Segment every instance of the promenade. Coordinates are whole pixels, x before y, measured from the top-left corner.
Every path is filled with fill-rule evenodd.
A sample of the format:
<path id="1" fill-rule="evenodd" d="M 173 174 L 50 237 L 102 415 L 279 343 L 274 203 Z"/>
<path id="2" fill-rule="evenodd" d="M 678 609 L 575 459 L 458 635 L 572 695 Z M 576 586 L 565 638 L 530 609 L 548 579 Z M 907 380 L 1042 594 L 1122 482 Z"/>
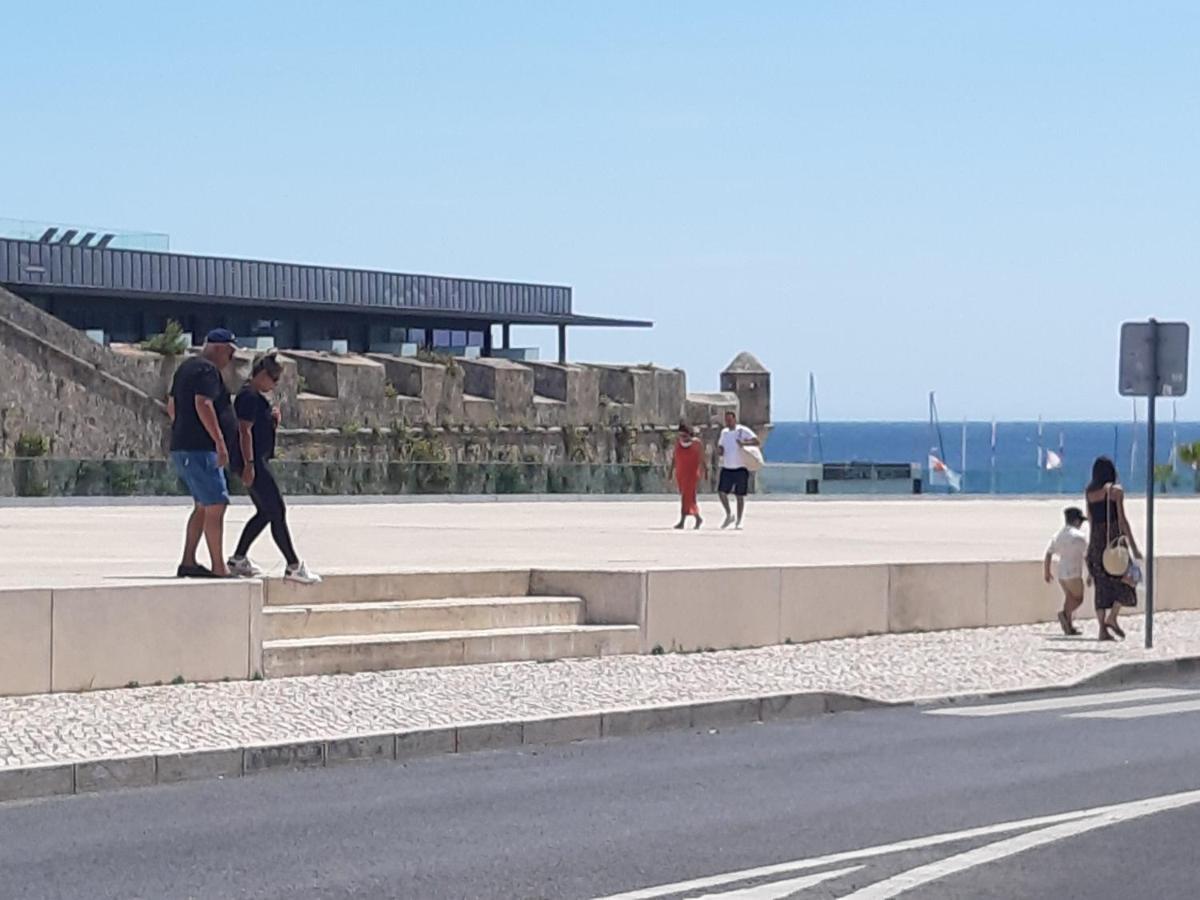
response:
<path id="1" fill-rule="evenodd" d="M 289 514 L 298 551 L 318 573 L 338 573 L 530 567 L 632 569 L 925 562 L 1039 560 L 1050 536 L 1061 524 L 1061 509 L 1074 498 L 1024 499 L 935 498 L 770 500 L 750 497 L 744 531 L 720 531 L 721 508 L 714 498 L 702 500 L 706 522 L 700 532 L 672 530 L 678 512 L 674 499 L 558 499 L 464 502 L 450 499 L 424 502 L 293 502 Z M 161 579 L 172 575 L 179 555 L 187 508 L 176 504 L 134 503 L 120 505 L 0 506 L 0 587 L 60 587 Z M 1164 555 L 1200 554 L 1200 500 L 1165 497 L 1158 505 L 1158 551 Z M 228 552 L 252 511 L 247 500 L 239 497 L 229 512 L 226 543 Z M 252 554 L 271 574 L 282 575 L 282 560 L 265 532 Z M 1129 503 L 1129 517 L 1140 537 L 1144 522 L 1142 500 Z"/>

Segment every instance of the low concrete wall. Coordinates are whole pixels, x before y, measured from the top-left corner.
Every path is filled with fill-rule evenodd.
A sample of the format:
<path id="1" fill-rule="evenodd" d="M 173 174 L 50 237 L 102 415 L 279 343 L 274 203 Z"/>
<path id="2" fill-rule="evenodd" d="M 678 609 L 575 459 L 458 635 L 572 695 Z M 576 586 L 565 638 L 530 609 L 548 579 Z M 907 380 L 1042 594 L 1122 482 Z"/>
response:
<path id="1" fill-rule="evenodd" d="M 956 563 L 650 570 L 646 572 L 534 571 L 530 579 L 533 594 L 581 596 L 586 602 L 587 622 L 599 624 L 638 624 L 642 630 L 642 652 L 734 649 L 881 634 L 1029 624 L 1054 621 L 1063 599 L 1058 585 L 1043 582 L 1041 561 L 984 561 Z M 1200 609 L 1200 557 L 1168 557 L 1157 560 L 1156 608 L 1162 610 Z M 1092 615 L 1090 593 L 1081 616 Z"/>
<path id="2" fill-rule="evenodd" d="M 146 685 L 182 677 L 186 682 L 249 678 L 261 672 L 261 614 L 263 598 L 261 583 L 248 581 L 224 584 L 200 583 L 7 591 L 0 592 L 0 695 L 72 691 L 122 687 L 134 682 Z"/>
<path id="3" fill-rule="evenodd" d="M 331 575 L 319 586 L 299 586 L 282 581 L 194 582 L 134 586 L 0 591 L 0 695 L 86 690 L 157 682 L 244 679 L 262 671 L 262 616 L 264 601 L 272 605 L 421 600 L 451 597 L 566 596 L 583 598 L 589 624 L 628 624 L 640 626 L 639 652 L 733 649 L 890 633 L 1052 622 L 1062 604 L 1059 586 L 1043 582 L 1040 560 L 1038 561 L 632 570 L 492 570 Z M 1159 559 L 1157 605 L 1160 610 L 1200 609 L 1200 555 Z"/>

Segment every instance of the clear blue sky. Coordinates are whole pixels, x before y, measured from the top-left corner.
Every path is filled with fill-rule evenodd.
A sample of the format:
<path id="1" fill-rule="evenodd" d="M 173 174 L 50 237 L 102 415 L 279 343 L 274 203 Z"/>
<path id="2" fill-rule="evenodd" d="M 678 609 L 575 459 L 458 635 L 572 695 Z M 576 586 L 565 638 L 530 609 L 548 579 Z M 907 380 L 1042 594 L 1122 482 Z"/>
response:
<path id="1" fill-rule="evenodd" d="M 0 65 L 5 96 L 1 216 L 167 231 L 174 249 L 573 285 L 580 312 L 654 318 L 652 332 L 575 331 L 571 351 L 578 359 L 684 366 L 693 390 L 714 389 L 718 370 L 741 349 L 753 350 L 774 373 L 776 419 L 804 416 L 808 370 L 817 372 L 823 416 L 829 419 L 924 417 L 927 390 L 937 389 L 944 418 L 1103 418 L 1128 416 L 1129 403 L 1115 397 L 1116 330 L 1126 317 L 1187 318 L 1200 298 L 1200 3 L 725 2 L 145 3 L 8 3 Z M 1200 400 L 1188 399 L 1179 415 L 1200 417 Z"/>

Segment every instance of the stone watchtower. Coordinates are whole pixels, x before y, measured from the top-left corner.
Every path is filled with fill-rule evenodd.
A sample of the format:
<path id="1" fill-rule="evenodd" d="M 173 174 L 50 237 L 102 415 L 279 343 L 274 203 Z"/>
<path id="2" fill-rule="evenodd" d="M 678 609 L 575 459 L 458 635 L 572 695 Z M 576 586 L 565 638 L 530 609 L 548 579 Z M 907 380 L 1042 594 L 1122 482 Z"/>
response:
<path id="1" fill-rule="evenodd" d="M 741 352 L 721 374 L 720 383 L 721 391 L 735 393 L 739 401 L 740 421 L 764 438 L 771 422 L 770 401 L 770 373 L 754 355 L 748 352 Z"/>

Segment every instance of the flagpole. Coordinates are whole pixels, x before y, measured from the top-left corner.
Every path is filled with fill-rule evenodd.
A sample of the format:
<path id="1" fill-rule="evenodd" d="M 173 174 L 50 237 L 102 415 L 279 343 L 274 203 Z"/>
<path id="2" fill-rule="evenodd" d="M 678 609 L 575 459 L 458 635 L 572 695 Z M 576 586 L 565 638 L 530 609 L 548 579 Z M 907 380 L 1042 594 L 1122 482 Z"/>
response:
<path id="1" fill-rule="evenodd" d="M 1133 409 L 1133 422 L 1130 464 L 1130 478 L 1136 469 L 1138 411 L 1136 398 L 1134 398 L 1132 403 Z"/>
<path id="2" fill-rule="evenodd" d="M 1043 420 L 1041 413 L 1039 414 L 1037 436 L 1038 440 L 1037 453 L 1038 487 L 1041 488 L 1044 463 Z"/>
<path id="3" fill-rule="evenodd" d="M 992 495 L 996 493 L 996 457 L 997 427 L 996 418 L 993 416 L 992 425 L 990 455 L 990 471 L 991 491 Z"/>
<path id="4" fill-rule="evenodd" d="M 1172 469 L 1172 476 L 1176 475 L 1176 471 L 1178 464 L 1178 447 L 1177 424 L 1177 401 L 1172 401 L 1172 445 L 1170 457 L 1170 461 Z"/>
<path id="5" fill-rule="evenodd" d="M 967 420 L 965 417 L 962 424 L 961 459 L 961 474 L 963 487 L 965 493 L 965 489 L 967 474 Z"/>
<path id="6" fill-rule="evenodd" d="M 1065 471 L 1065 431 L 1060 429 L 1059 454 L 1059 465 L 1058 469 L 1059 481 L 1059 493 L 1063 492 L 1063 478 Z"/>

